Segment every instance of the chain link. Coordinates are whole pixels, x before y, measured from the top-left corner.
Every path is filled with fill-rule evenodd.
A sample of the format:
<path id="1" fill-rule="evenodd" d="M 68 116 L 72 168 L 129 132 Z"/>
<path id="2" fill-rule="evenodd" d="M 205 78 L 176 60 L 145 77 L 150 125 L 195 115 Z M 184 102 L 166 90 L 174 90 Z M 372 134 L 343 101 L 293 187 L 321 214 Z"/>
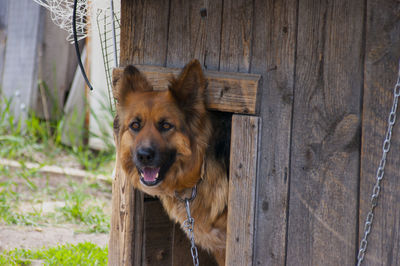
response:
<path id="1" fill-rule="evenodd" d="M 184 202 L 187 214 L 187 218 L 183 223 L 183 227 L 186 231 L 190 240 L 191 244 L 191 248 L 190 249 L 193 261 L 193 265 L 195 266 L 199 266 L 198 250 L 195 244 L 194 231 L 194 219 L 191 215 L 190 208 L 190 202 L 194 200 L 196 198 L 197 192 L 197 185 L 195 185 L 192 189 L 191 197 L 189 198 L 181 198 L 177 192 L 175 192 L 175 196 L 179 201 Z M 204 167 L 204 162 L 202 168 L 202 174 Z"/>
<path id="2" fill-rule="evenodd" d="M 396 114 L 398 102 L 398 99 L 400 95 L 400 61 L 399 63 L 399 71 L 397 81 L 393 91 L 394 97 L 392 107 L 388 119 L 388 125 L 384 141 L 382 147 L 382 155 L 381 160 L 378 167 L 376 177 L 376 182 L 373 188 L 371 199 L 371 204 L 370 209 L 367 215 L 364 227 L 364 234 L 362 239 L 360 243 L 360 247 L 357 258 L 357 266 L 360 266 L 365 256 L 368 244 L 368 235 L 370 234 L 374 217 L 374 210 L 377 205 L 381 189 L 381 182 L 383 178 L 386 161 L 387 153 L 389 152 L 391 143 L 392 131 L 394 125 L 396 120 Z"/>
<path id="3" fill-rule="evenodd" d="M 195 218 L 191 217 L 190 208 L 190 201 L 189 199 L 185 199 L 185 205 L 187 213 L 187 220 L 184 221 L 183 226 L 187 232 L 188 235 L 190 239 L 191 244 L 191 248 L 190 248 L 194 266 L 199 266 L 198 250 L 195 244 L 194 233 L 194 219 Z"/>

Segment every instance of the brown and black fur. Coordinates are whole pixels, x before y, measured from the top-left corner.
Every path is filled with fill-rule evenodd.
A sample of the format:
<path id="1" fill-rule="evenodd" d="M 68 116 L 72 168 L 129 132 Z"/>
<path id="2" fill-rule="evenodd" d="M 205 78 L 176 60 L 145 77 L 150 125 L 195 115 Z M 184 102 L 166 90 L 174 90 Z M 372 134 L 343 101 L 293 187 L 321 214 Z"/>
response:
<path id="1" fill-rule="evenodd" d="M 196 59 L 187 64 L 178 77 L 171 80 L 169 88 L 164 91 L 155 91 L 143 75 L 134 66 L 128 66 L 122 71 L 113 72 L 114 82 L 113 94 L 117 101 L 117 114 L 114 125 L 117 149 L 117 158 L 121 163 L 123 171 L 132 179 L 134 187 L 151 195 L 159 197 L 168 215 L 174 220 L 182 224 L 186 217 L 185 205 L 175 197 L 175 192 L 189 195 L 192 188 L 197 184 L 197 196 L 191 204 L 191 212 L 196 221 L 194 230 L 196 243 L 207 250 L 211 251 L 220 265 L 224 265 L 225 257 L 228 190 L 227 155 L 227 146 L 228 140 L 219 138 L 221 131 L 216 130 L 215 123 L 219 124 L 206 109 L 204 92 L 206 87 L 206 81 L 200 65 Z M 153 180 L 153 172 L 157 171 L 158 178 Z M 146 185 L 148 182 L 160 182 L 155 185 Z M 202 172 L 203 159 L 204 167 Z"/>

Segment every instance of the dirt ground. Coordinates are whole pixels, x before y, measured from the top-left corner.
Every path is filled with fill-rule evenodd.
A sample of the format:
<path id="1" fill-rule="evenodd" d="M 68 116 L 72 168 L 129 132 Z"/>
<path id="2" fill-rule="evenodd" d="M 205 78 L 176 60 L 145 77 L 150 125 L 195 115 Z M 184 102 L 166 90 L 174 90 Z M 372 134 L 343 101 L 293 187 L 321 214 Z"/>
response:
<path id="1" fill-rule="evenodd" d="M 18 194 L 20 199 L 17 208 L 12 210 L 19 213 L 28 213 L 34 211 L 40 210 L 40 215 L 45 215 L 49 213 L 54 213 L 67 204 L 60 195 L 72 194 L 77 187 L 82 186 L 82 183 L 87 182 L 84 188 L 83 194 L 90 194 L 89 200 L 91 204 L 99 205 L 106 215 L 111 215 L 111 184 L 100 180 L 94 180 L 88 181 L 81 178 L 62 176 L 64 175 L 44 175 L 39 173 L 29 179 L 36 187 L 34 192 L 26 186 L 26 182 L 22 177 L 21 170 L 10 168 L 0 174 L 0 182 L 4 182 L 8 179 L 13 179 L 13 185 L 8 187 Z M 9 225 L 0 221 L 0 252 L 6 250 L 17 248 L 26 248 L 33 249 L 45 247 L 55 246 L 68 243 L 75 244 L 88 241 L 104 247 L 108 244 L 108 233 L 86 233 L 88 225 L 82 225 L 75 223 L 69 223 L 53 221 L 40 223 L 34 226 Z M 73 186 L 69 185 L 72 183 L 76 184 Z"/>
<path id="2" fill-rule="evenodd" d="M 59 227 L 54 226 L 40 227 L 12 226 L 4 225 L 0 225 L 0 252 L 6 250 L 17 248 L 24 248 L 33 249 L 54 246 L 68 243 L 75 244 L 88 241 L 96 244 L 104 248 L 108 243 L 108 234 L 96 234 L 76 233 L 75 228 L 74 230 L 75 225 L 63 225 Z"/>

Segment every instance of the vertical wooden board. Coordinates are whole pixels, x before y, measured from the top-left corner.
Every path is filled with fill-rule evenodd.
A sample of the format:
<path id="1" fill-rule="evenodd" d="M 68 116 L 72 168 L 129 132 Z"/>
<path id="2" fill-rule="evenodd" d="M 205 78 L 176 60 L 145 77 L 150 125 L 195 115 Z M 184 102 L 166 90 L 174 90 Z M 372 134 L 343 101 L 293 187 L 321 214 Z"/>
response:
<path id="1" fill-rule="evenodd" d="M 222 17 L 221 47 L 220 62 L 220 71 L 243 72 L 248 72 L 250 67 L 252 40 L 253 10 L 253 1 L 239 0 L 232 0 L 228 1 L 224 1 Z"/>
<path id="2" fill-rule="evenodd" d="M 255 0 L 251 68 L 252 73 L 262 74 L 263 80 L 260 90 L 260 115 L 262 120 L 261 131 L 259 163 L 257 183 L 256 222 L 254 246 L 254 258 L 253 265 L 284 265 L 286 252 L 286 238 L 288 201 L 290 144 L 294 81 L 297 17 L 297 0 L 275 1 Z"/>
<path id="3" fill-rule="evenodd" d="M 42 34 L 41 30 L 43 21 L 43 10 L 38 4 L 30 0 L 22 0 L 18 1 L 9 1 L 7 38 L 2 84 L 2 90 L 6 98 L 12 99 L 12 111 L 16 119 L 26 120 L 28 109 L 34 107 L 37 91 L 37 73 L 38 53 L 42 39 Z"/>
<path id="4" fill-rule="evenodd" d="M 287 265 L 351 265 L 355 263 L 356 238 L 358 226 L 357 204 L 359 168 L 359 130 L 361 90 L 363 82 L 362 70 L 364 5 L 364 0 L 351 1 L 343 0 L 327 1 L 299 0 L 296 69 L 291 154 L 291 163 L 289 219 L 287 246 Z"/>
<path id="5" fill-rule="evenodd" d="M 191 247 L 190 242 L 187 236 L 180 227 L 180 224 L 174 224 L 173 247 L 173 252 L 172 265 L 174 266 L 187 265 L 191 265 L 192 259 L 190 247 Z M 198 250 L 199 265 L 215 266 L 219 265 L 217 263 L 211 254 L 204 250 L 199 246 L 197 246 Z"/>
<path id="6" fill-rule="evenodd" d="M 144 193 L 134 189 L 132 184 L 128 183 L 129 186 L 128 191 L 131 194 L 126 197 L 129 199 L 130 209 L 134 208 L 133 209 L 133 218 L 135 218 L 130 221 L 133 221 L 133 225 L 132 225 L 134 229 L 133 233 L 133 238 L 131 238 L 127 245 L 128 251 L 132 252 L 132 256 L 129 261 L 133 265 L 143 265 L 143 259 L 144 227 L 144 212 L 145 208 L 144 203 Z"/>
<path id="7" fill-rule="evenodd" d="M 120 176 L 119 178 L 120 173 L 117 173 L 117 167 L 115 167 L 112 179 L 112 198 L 111 200 L 112 208 L 110 224 L 110 235 L 108 245 L 108 261 L 109 265 L 117 265 L 117 266 L 121 265 L 120 260 L 120 256 L 119 252 L 121 244 L 120 237 L 120 209 L 119 209 L 121 198 L 119 191 L 120 183 L 119 185 Z"/>
<path id="8" fill-rule="evenodd" d="M 227 233 L 226 265 L 252 265 L 253 253 L 254 221 L 255 205 L 256 178 L 257 156 L 260 118 L 256 117 L 237 115 L 233 115 L 232 120 L 232 131 L 231 142 L 229 190 Z"/>
<path id="9" fill-rule="evenodd" d="M 367 18 L 365 64 L 365 75 L 363 105 L 361 164 L 360 197 L 360 214 L 359 237 L 363 237 L 365 220 L 371 204 L 370 199 L 373 187 L 376 181 L 376 173 L 382 154 L 382 147 L 387 127 L 387 121 L 393 99 L 393 88 L 397 79 L 400 54 L 400 36 L 399 3 L 395 1 L 386 1 L 372 0 L 367 2 Z M 384 178 L 381 184 L 381 190 L 378 205 L 375 211 L 375 217 L 370 235 L 368 239 L 368 246 L 363 265 L 400 265 L 400 210 L 399 206 L 400 198 L 400 158 L 399 154 L 400 146 L 400 125 L 398 116 L 393 132 L 391 146 L 386 162 Z"/>
<path id="10" fill-rule="evenodd" d="M 222 0 L 212 1 L 208 1 L 198 0 L 194 1 L 178 0 L 171 0 L 171 11 L 169 25 L 168 52 L 167 65 L 170 67 L 181 67 L 192 59 L 197 58 L 204 67 L 211 70 L 217 70 L 219 63 L 220 42 L 221 30 L 221 20 Z"/>
<path id="11" fill-rule="evenodd" d="M 144 206 L 145 217 L 144 220 L 144 249 L 142 265 L 154 266 L 163 265 L 171 265 L 172 257 L 172 252 L 173 228 L 174 226 L 165 212 L 159 200 L 151 199 L 145 201 Z"/>
<path id="12" fill-rule="evenodd" d="M 115 175 L 113 179 L 112 194 L 112 212 L 110 233 L 108 261 L 110 265 L 141 265 L 141 256 L 134 256 L 141 253 L 142 237 L 143 218 L 135 214 L 143 214 L 143 194 L 139 193 L 135 193 L 130 179 L 126 176 L 122 170 L 122 167 L 117 157 L 115 171 Z"/>
<path id="13" fill-rule="evenodd" d="M 136 0 L 132 1 L 121 1 L 121 18 L 120 57 L 120 63 L 122 67 L 128 64 L 147 64 L 165 66 L 168 33 L 169 0 L 153 0 L 143 1 Z"/>

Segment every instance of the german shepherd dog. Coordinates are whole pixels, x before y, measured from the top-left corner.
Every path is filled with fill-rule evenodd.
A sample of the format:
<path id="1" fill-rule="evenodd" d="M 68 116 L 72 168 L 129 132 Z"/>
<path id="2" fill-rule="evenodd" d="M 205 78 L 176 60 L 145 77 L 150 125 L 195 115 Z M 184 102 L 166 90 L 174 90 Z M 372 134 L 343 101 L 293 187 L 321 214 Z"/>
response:
<path id="1" fill-rule="evenodd" d="M 203 74 L 201 66 L 196 59 L 186 65 L 178 77 L 171 80 L 169 88 L 164 91 L 154 91 L 151 85 L 143 74 L 133 66 L 128 66 L 122 71 L 113 71 L 113 91 L 114 97 L 117 101 L 117 113 L 114 123 L 114 133 L 116 138 L 117 156 L 125 173 L 132 181 L 134 187 L 148 194 L 159 197 L 170 218 L 182 225 L 187 218 L 187 214 L 184 203 L 177 198 L 176 194 L 186 197 L 191 194 L 192 188 L 197 186 L 197 195 L 190 205 L 191 215 L 195 219 L 194 234 L 196 243 L 205 249 L 213 253 L 219 265 L 224 265 L 226 240 L 228 188 L 227 156 L 229 152 L 228 138 L 221 137 L 221 132 L 217 132 L 214 125 L 219 123 L 210 112 L 206 110 L 205 99 L 206 80 Z"/>

